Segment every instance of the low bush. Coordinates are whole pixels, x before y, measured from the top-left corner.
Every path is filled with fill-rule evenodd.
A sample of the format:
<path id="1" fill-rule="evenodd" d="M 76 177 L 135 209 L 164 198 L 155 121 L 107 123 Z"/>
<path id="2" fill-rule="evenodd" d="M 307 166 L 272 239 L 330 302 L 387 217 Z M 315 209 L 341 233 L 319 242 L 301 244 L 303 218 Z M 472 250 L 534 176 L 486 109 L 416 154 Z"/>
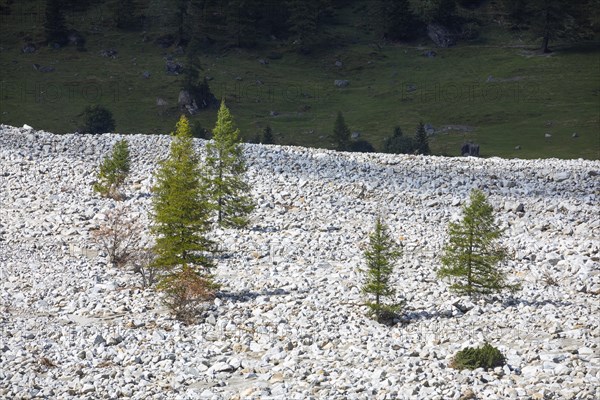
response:
<path id="1" fill-rule="evenodd" d="M 500 351 L 500 350 L 486 342 L 483 346 L 475 348 L 471 347 L 467 347 L 456 354 L 451 363 L 450 367 L 461 370 L 464 369 L 472 369 L 483 368 L 485 370 L 505 365 L 505 357 Z"/>
<path id="2" fill-rule="evenodd" d="M 179 320 L 185 323 L 193 323 L 205 303 L 214 298 L 214 293 L 218 286 L 209 279 L 200 275 L 192 268 L 184 265 L 181 271 L 163 277 L 157 285 L 157 289 L 165 293 L 164 303 L 175 316 Z"/>
<path id="3" fill-rule="evenodd" d="M 139 242 L 141 233 L 141 226 L 134 218 L 130 217 L 131 213 L 130 209 L 126 207 L 119 207 L 107 213 L 104 223 L 96 230 L 92 232 L 92 240 L 108 255 L 109 261 L 119 268 L 122 268 L 131 262 L 136 244 Z"/>
<path id="4" fill-rule="evenodd" d="M 102 106 L 97 105 L 95 106 L 90 106 L 86 107 L 83 113 L 84 122 L 82 127 L 80 128 L 83 133 L 95 134 L 112 132 L 115 128 L 115 121 L 111 112 Z"/>

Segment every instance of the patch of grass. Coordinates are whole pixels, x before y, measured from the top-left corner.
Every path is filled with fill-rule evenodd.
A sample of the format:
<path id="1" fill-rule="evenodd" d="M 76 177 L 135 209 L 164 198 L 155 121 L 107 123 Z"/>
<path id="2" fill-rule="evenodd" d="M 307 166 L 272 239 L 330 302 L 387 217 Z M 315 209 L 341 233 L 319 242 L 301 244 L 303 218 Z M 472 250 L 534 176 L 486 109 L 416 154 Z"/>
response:
<path id="1" fill-rule="evenodd" d="M 532 158 L 544 157 L 600 159 L 600 77 L 597 73 L 600 59 L 597 43 L 573 47 L 554 43 L 551 56 L 540 56 L 535 49 L 538 42 L 491 25 L 484 26 L 481 39 L 446 49 L 436 49 L 436 58 L 425 58 L 421 53 L 434 47 L 425 38 L 417 43 L 374 46 L 371 34 L 356 20 L 348 18 L 328 28 L 328 33 L 338 46 L 306 56 L 296 54 L 282 41 L 274 41 L 252 50 L 232 49 L 202 56 L 203 73 L 213 78 L 209 85 L 218 98 L 226 98 L 244 137 L 250 140 L 267 125 L 271 126 L 278 143 L 317 147 L 331 147 L 329 138 L 337 111 L 342 111 L 350 128 L 379 149 L 395 125 L 401 125 L 405 135 L 413 135 L 419 121 L 433 125 L 439 132 L 430 138 L 431 149 L 436 154 L 458 155 L 463 141 L 470 140 L 481 144 L 481 156 Z M 180 113 L 176 106 L 181 77 L 166 75 L 164 57 L 170 55 L 184 63 L 184 56 L 175 54 L 173 49 L 161 49 L 151 42 L 164 29 L 157 26 L 145 32 L 119 32 L 114 29 L 107 8 L 94 7 L 86 13 L 71 15 L 67 22 L 82 21 L 75 26 L 87 38 L 86 53 L 71 47 L 57 50 L 41 47 L 35 54 L 22 54 L 20 50 L 25 41 L 42 42 L 43 1 L 31 0 L 15 10 L 15 15 L 2 17 L 0 104 L 0 122 L 15 125 L 30 124 L 36 128 L 57 132 L 72 132 L 80 125 L 82 112 L 87 105 L 100 104 L 113 112 L 118 132 L 135 133 L 169 133 Z M 210 130 L 216 121 L 216 110 L 206 110 L 191 118 Z M 264 66 L 257 61 L 274 50 L 284 56 Z M 102 58 L 98 52 L 109 48 L 117 49 L 118 58 Z M 42 73 L 32 67 L 33 63 L 56 68 L 54 72 Z M 346 78 L 351 84 L 345 88 L 335 88 L 333 81 Z M 167 107 L 156 107 L 157 96 L 167 101 Z M 468 130 L 444 130 L 449 125 L 465 126 Z M 360 17 L 351 8 L 339 13 Z M 142 78 L 143 71 L 151 72 L 150 79 Z M 343 61 L 341 69 L 334 65 L 336 60 Z M 546 132 L 553 136 L 545 140 Z"/>

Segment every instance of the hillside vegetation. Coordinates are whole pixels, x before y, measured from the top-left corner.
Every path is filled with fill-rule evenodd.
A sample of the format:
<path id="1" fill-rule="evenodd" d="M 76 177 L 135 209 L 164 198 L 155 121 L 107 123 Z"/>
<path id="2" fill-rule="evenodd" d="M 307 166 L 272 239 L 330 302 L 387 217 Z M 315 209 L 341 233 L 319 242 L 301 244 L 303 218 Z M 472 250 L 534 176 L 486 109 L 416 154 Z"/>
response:
<path id="1" fill-rule="evenodd" d="M 344 1 L 322 1 L 314 24 L 316 32 L 307 49 L 298 44 L 308 42 L 308 38 L 297 38 L 294 0 L 269 7 L 251 21 L 260 29 L 248 29 L 241 14 L 236 16 L 239 27 L 227 22 L 237 3 L 185 1 L 173 2 L 184 6 L 183 18 L 179 8 L 164 1 L 123 1 L 124 5 L 135 3 L 133 21 L 143 21 L 121 29 L 115 15 L 115 3 L 95 0 L 86 7 L 78 6 L 79 1 L 71 0 L 64 11 L 65 26 L 85 38 L 85 44 L 50 46 L 44 29 L 48 1 L 33 0 L 16 2 L 2 1 L 0 58 L 1 78 L 0 123 L 29 126 L 61 133 L 80 130 L 84 107 L 101 104 L 113 113 L 118 133 L 168 133 L 182 112 L 177 103 L 184 74 L 166 74 L 167 59 L 186 67 L 192 47 L 197 50 L 201 67 L 199 78 L 206 78 L 217 100 L 224 97 L 238 121 L 245 140 L 252 140 L 268 125 L 272 127 L 276 143 L 332 148 L 330 136 L 338 110 L 342 112 L 350 129 L 379 150 L 396 125 L 412 137 L 420 120 L 436 129 L 429 143 L 434 154 L 458 155 L 465 140 L 480 143 L 482 156 L 520 157 L 599 158 L 600 53 L 593 28 L 573 41 L 569 35 L 553 35 L 550 40 L 551 53 L 540 52 L 542 40 L 535 28 L 534 14 L 522 13 L 526 21 L 511 18 L 498 2 L 458 2 L 449 25 L 458 25 L 462 31 L 455 45 L 440 49 L 426 36 L 424 19 L 408 33 L 387 29 L 370 5 L 386 2 Z M 210 129 L 216 121 L 216 108 L 209 107 L 190 117 L 195 124 Z M 277 25 L 277 13 L 284 9 L 291 15 L 282 26 Z M 162 47 L 156 41 L 170 34 L 173 40 Z M 334 80 L 348 80 L 347 87 L 335 87 Z M 205 4 L 204 14 L 194 13 L 200 3 Z M 209 22 L 203 26 L 195 19 L 199 14 Z M 22 51 L 29 44 L 36 48 L 32 53 Z M 467 36 L 465 26 L 474 31 Z"/>

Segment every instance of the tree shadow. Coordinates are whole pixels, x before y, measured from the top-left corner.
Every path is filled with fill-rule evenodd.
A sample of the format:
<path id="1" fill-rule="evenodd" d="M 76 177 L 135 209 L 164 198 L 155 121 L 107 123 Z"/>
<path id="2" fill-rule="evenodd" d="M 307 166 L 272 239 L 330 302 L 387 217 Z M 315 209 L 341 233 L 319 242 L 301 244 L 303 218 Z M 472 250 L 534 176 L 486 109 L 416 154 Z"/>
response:
<path id="1" fill-rule="evenodd" d="M 502 300 L 502 305 L 504 308 L 517 307 L 521 304 L 525 306 L 529 306 L 542 307 L 549 304 L 558 307 L 564 307 L 569 306 L 574 304 L 568 301 L 567 302 L 559 300 L 553 300 L 549 299 L 541 300 L 532 300 L 521 298 L 512 298 L 508 299 Z"/>
<path id="2" fill-rule="evenodd" d="M 267 289 L 260 291 L 255 291 L 245 290 L 237 292 L 221 292 L 217 294 L 217 297 L 224 300 L 229 300 L 238 303 L 242 303 L 254 300 L 261 296 L 282 296 L 292 294 L 288 291 L 280 288 L 276 289 Z"/>

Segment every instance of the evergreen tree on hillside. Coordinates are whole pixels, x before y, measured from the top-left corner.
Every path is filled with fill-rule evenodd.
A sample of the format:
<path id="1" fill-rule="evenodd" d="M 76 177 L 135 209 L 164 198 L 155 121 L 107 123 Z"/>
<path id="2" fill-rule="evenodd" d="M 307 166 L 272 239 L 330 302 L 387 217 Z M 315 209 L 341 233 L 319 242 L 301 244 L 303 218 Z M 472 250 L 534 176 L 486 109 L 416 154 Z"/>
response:
<path id="1" fill-rule="evenodd" d="M 456 0 L 429 0 L 425 1 L 421 0 L 410 0 L 412 10 L 422 21 L 428 24 L 431 23 L 437 23 L 449 27 L 453 26 L 456 12 Z"/>
<path id="2" fill-rule="evenodd" d="M 571 41 L 576 41 L 593 36 L 594 24 L 598 22 L 598 11 L 596 6 L 600 4 L 597 0 L 579 1 L 570 2 L 558 0 L 505 0 L 504 5 L 504 10 L 517 28 L 528 28 L 542 40 L 541 48 L 542 52 L 547 53 L 551 51 L 549 47 L 550 42 L 560 38 Z"/>
<path id="3" fill-rule="evenodd" d="M 266 126 L 263 132 L 263 136 L 262 143 L 265 144 L 274 144 L 274 138 L 271 127 L 268 125 Z"/>
<path id="4" fill-rule="evenodd" d="M 413 13 L 409 0 L 374 0 L 369 2 L 370 10 L 370 21 L 378 37 L 386 39 L 397 40 L 408 40 L 416 38 L 423 33 L 423 25 Z"/>
<path id="5" fill-rule="evenodd" d="M 422 121 L 420 121 L 416 131 L 415 138 L 415 144 L 416 150 L 419 154 L 426 155 L 430 155 L 430 150 L 427 135 Z"/>
<path id="6" fill-rule="evenodd" d="M 246 168 L 240 132 L 235 126 L 232 115 L 223 100 L 218 112 L 216 125 L 213 132 L 212 140 L 206 146 L 207 155 L 206 160 L 207 171 L 205 179 L 205 190 L 212 196 L 212 208 L 216 210 L 218 223 L 225 227 L 241 228 L 248 224 L 248 216 L 255 207 L 250 196 L 250 187 L 244 180 L 244 175 Z"/>
<path id="7" fill-rule="evenodd" d="M 135 30 L 139 28 L 141 24 L 140 17 L 136 13 L 136 5 L 134 0 L 119 0 L 114 7 L 114 17 L 116 24 L 117 28 L 124 30 Z"/>
<path id="8" fill-rule="evenodd" d="M 200 71 L 202 71 L 199 55 L 200 50 L 198 42 L 194 39 L 187 47 L 186 54 L 186 62 L 184 68 L 183 74 L 182 89 L 187 91 L 200 109 L 204 109 L 214 107 L 218 104 L 218 101 L 211 90 L 206 77 L 200 78 Z"/>
<path id="9" fill-rule="evenodd" d="M 286 2 L 289 12 L 288 26 L 292 43 L 301 53 L 309 53 L 317 43 L 319 39 L 318 29 L 323 16 L 328 13 L 331 6 L 331 0 L 288 0 Z"/>
<path id="10" fill-rule="evenodd" d="M 156 183 L 154 189 L 151 233 L 155 235 L 155 244 L 153 250 L 156 256 L 151 266 L 161 272 L 157 288 L 167 294 L 166 302 L 169 307 L 179 318 L 186 319 L 191 317 L 199 303 L 209 298 L 216 287 L 210 272 L 214 265 L 208 254 L 214 249 L 214 245 L 206 236 L 210 228 L 209 217 L 210 209 L 202 189 L 199 159 L 194 149 L 189 122 L 183 115 L 177 124 L 171 144 L 168 158 L 160 162 L 159 167 L 155 174 Z"/>
<path id="11" fill-rule="evenodd" d="M 451 278 L 453 282 L 450 289 L 460 294 L 465 294 L 470 296 L 492 294 L 506 289 L 511 290 L 517 290 L 519 285 L 510 285 L 506 283 L 505 275 L 496 266 L 507 258 L 507 252 L 496 243 L 503 233 L 494 220 L 493 209 L 481 190 L 473 190 L 470 195 L 470 204 L 463 206 L 463 219 L 460 223 L 449 222 L 449 240 L 444 249 L 442 260 L 443 267 L 438 270 L 437 275 L 441 278 Z"/>
<path id="12" fill-rule="evenodd" d="M 123 139 L 116 143 L 110 156 L 105 157 L 100 167 L 98 174 L 97 182 L 93 185 L 93 189 L 100 194 L 118 200 L 122 197 L 119 191 L 130 171 L 130 166 L 129 149 L 127 140 Z"/>
<path id="13" fill-rule="evenodd" d="M 533 32 L 539 35 L 542 39 L 542 44 L 541 49 L 544 54 L 550 52 L 549 45 L 550 41 L 561 37 L 576 36 L 577 26 L 574 16 L 575 9 L 572 2 L 567 2 L 560 0 L 533 0 L 529 2 L 529 8 L 531 17 L 531 25 Z"/>
<path id="14" fill-rule="evenodd" d="M 385 139 L 382 151 L 386 153 L 397 154 L 413 154 L 415 150 L 416 145 L 412 138 L 404 136 L 402 131 L 400 127 L 396 126 L 392 135 Z"/>
<path id="15" fill-rule="evenodd" d="M 62 7 L 63 7 L 61 0 L 46 0 L 44 28 L 46 42 L 50 45 L 55 44 L 59 46 L 64 46 L 67 42 L 67 30 Z"/>
<path id="16" fill-rule="evenodd" d="M 229 0 L 227 10 L 227 30 L 235 46 L 240 47 L 251 47 L 256 45 L 258 34 L 256 25 L 258 17 L 257 5 L 262 2 L 258 1 L 242 0 Z"/>
<path id="17" fill-rule="evenodd" d="M 94 134 L 110 132 L 114 131 L 116 125 L 111 111 L 100 105 L 96 105 L 92 106 L 87 106 L 82 113 L 83 119 L 83 126 L 80 127 L 81 132 L 85 133 Z"/>
<path id="18" fill-rule="evenodd" d="M 342 113 L 338 112 L 333 131 L 332 139 L 335 145 L 335 149 L 339 151 L 345 151 L 349 150 L 351 139 L 351 134 L 350 130 L 346 124 Z"/>
<path id="19" fill-rule="evenodd" d="M 381 218 L 377 218 L 374 231 L 369 235 L 369 246 L 364 255 L 367 268 L 364 272 L 367 277 L 362 289 L 363 293 L 374 297 L 373 301 L 370 301 L 366 303 L 372 313 L 378 322 L 390 321 L 396 313 L 400 310 L 402 304 L 385 304 L 384 299 L 394 297 L 395 291 L 391 285 L 390 281 L 394 268 L 395 261 L 401 256 L 401 252 L 393 241 L 389 233 L 386 225 L 382 222 Z"/>

